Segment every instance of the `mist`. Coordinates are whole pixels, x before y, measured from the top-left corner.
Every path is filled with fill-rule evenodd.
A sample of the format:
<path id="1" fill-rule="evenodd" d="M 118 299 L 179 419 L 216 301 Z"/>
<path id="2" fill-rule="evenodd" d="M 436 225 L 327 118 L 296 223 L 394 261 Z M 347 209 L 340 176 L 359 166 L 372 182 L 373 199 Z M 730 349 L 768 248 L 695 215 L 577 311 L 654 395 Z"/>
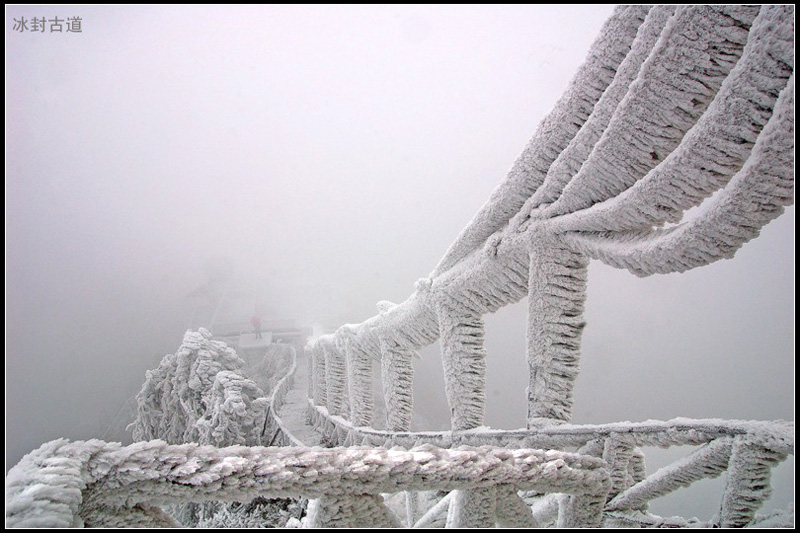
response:
<path id="1" fill-rule="evenodd" d="M 335 326 L 372 317 L 377 300 L 403 301 L 414 289 L 414 281 L 427 275 L 509 169 L 538 124 L 561 95 L 613 7 L 609 6 L 152 7 L 70 6 L 10 6 L 6 12 L 6 470 L 39 444 L 58 437 L 125 439 L 126 403 L 139 390 L 146 370 L 179 347 L 195 302 L 189 296 L 220 265 L 236 284 L 258 297 L 265 316 Z M 591 264 L 581 373 L 576 386 L 575 423 L 691 417 L 794 419 L 794 211 L 792 207 L 733 258 L 686 273 L 641 279 L 598 263 Z M 525 302 L 487 316 L 488 388 L 487 423 L 500 429 L 525 425 Z M 440 363 L 435 345 L 423 351 L 415 383 L 416 409 L 432 427 L 448 423 Z M 19 17 L 82 17 L 82 33 L 19 33 L 10 29 Z"/>

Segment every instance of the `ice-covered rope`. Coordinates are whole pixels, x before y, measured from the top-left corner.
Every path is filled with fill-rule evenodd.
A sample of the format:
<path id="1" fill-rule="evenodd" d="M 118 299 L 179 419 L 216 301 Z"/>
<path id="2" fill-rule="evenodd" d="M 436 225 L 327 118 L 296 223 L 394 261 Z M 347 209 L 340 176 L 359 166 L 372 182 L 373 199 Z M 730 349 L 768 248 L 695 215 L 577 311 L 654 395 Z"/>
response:
<path id="1" fill-rule="evenodd" d="M 71 442 L 61 439 L 46 444 L 27 455 L 9 473 L 6 479 L 6 525 L 13 527 L 39 526 L 68 527 L 92 520 L 93 514 L 117 513 L 119 524 L 129 520 L 131 525 L 165 519 L 155 507 L 170 503 L 216 501 L 246 502 L 258 497 L 304 496 L 311 498 L 339 498 L 349 494 L 351 508 L 358 509 L 363 496 L 373 497 L 365 507 L 374 511 L 379 502 L 373 498 L 382 493 L 410 490 L 448 490 L 511 485 L 521 490 L 570 493 L 586 503 L 574 517 L 581 525 L 599 525 L 600 513 L 593 510 L 610 489 L 610 479 L 603 460 L 591 457 L 562 452 L 487 447 L 443 449 L 427 445 L 408 450 L 373 448 L 287 448 L 235 446 L 224 448 L 194 444 L 171 445 L 161 441 L 145 441 L 128 446 L 100 441 Z M 368 516 L 337 517 L 351 524 L 363 522 Z"/>

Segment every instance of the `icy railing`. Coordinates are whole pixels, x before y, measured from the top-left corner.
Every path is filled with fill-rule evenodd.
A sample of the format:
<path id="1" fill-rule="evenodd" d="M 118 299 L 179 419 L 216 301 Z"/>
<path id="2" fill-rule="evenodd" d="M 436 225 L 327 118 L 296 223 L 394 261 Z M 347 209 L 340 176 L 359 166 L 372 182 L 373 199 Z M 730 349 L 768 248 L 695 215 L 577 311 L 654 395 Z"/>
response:
<path id="1" fill-rule="evenodd" d="M 577 454 L 526 449 L 514 450 L 489 447 L 450 449 L 422 446 L 408 451 L 377 448 L 230 447 L 220 448 L 195 444 L 172 445 L 156 440 L 126 446 L 100 441 L 71 442 L 61 439 L 47 443 L 24 457 L 9 473 L 6 480 L 6 527 L 155 527 L 179 525 L 159 507 L 176 503 L 218 501 L 247 502 L 257 497 L 305 497 L 317 499 L 309 508 L 308 527 L 401 527 L 400 522 L 386 506 L 381 494 L 409 490 L 468 490 L 483 494 L 514 493 L 518 490 L 571 494 L 559 520 L 563 527 L 599 526 L 603 502 L 612 483 L 602 460 Z M 467 522 L 451 522 L 454 527 L 492 522 L 520 525 L 505 507 L 478 507 L 453 515 L 471 519 Z M 536 525 L 529 519 L 524 525 Z"/>
<path id="2" fill-rule="evenodd" d="M 553 449 L 577 449 L 580 453 L 598 457 L 605 461 L 613 482 L 604 510 L 605 523 L 624 523 L 647 526 L 697 527 L 700 523 L 676 517 L 666 519 L 646 512 L 650 501 L 707 478 L 715 478 L 724 473 L 728 474 L 717 517 L 702 525 L 718 527 L 742 527 L 752 524 L 758 510 L 771 494 L 770 480 L 772 469 L 794 452 L 794 423 L 779 421 L 774 422 L 676 419 L 668 421 L 631 422 L 596 425 L 560 425 L 531 430 L 493 430 L 486 428 L 458 431 L 391 432 L 355 426 L 340 416 L 331 416 L 327 409 L 310 403 L 311 423 L 332 445 L 357 445 L 413 447 L 425 442 L 441 447 L 485 445 Z M 669 447 L 686 445 L 701 446 L 690 454 L 648 476 L 645 471 L 645 457 L 641 447 Z M 555 521 L 560 508 L 557 496 L 549 496 L 530 508 L 520 509 L 520 515 L 532 514 L 536 522 L 544 525 Z"/>
<path id="3" fill-rule="evenodd" d="M 260 445 L 267 419 L 270 401 L 257 384 L 246 376 L 246 363 L 225 343 L 213 339 L 210 332 L 202 328 L 186 333 L 178 351 L 163 358 L 156 369 L 147 371 L 145 382 L 137 396 L 137 417 L 129 427 L 135 440 L 142 441 L 160 439 L 173 444 L 192 442 L 222 446 L 238 444 L 247 445 Z"/>
<path id="4" fill-rule="evenodd" d="M 485 380 L 484 316 L 528 296 L 527 355 L 529 372 L 527 425 L 530 435 L 550 435 L 571 420 L 574 382 L 578 374 L 588 262 L 593 258 L 641 276 L 684 271 L 730 257 L 793 202 L 794 144 L 794 6 L 621 6 L 607 22 L 567 91 L 540 127 L 511 170 L 429 276 L 416 282 L 416 291 L 404 303 L 378 302 L 379 314 L 359 324 L 342 326 L 333 334 L 317 338 L 306 346 L 312 369 L 311 397 L 317 424 L 331 428 L 349 427 L 330 439 L 357 441 L 373 426 L 372 364 L 380 360 L 387 433 L 395 441 L 412 426 L 413 358 L 417 350 L 438 340 L 441 344 L 446 393 L 454 434 L 484 426 Z M 725 466 L 732 478 L 751 476 L 754 485 L 793 444 L 774 449 L 758 439 L 751 447 L 739 422 L 719 422 L 731 431 L 705 441 L 706 452 L 688 461 Z M 745 523 L 747 518 L 733 518 L 736 498 L 749 499 L 734 481 L 725 496 L 722 523 Z M 783 434 L 786 425 L 762 422 L 768 433 Z M 682 222 L 684 212 L 703 203 L 698 216 Z M 679 422 L 658 422 L 667 436 Z M 633 497 L 628 495 L 613 505 L 624 506 Z M 648 500 L 653 491 L 640 488 Z M 722 471 L 715 465 L 708 476 Z M 752 452 L 760 446 L 770 452 Z"/>

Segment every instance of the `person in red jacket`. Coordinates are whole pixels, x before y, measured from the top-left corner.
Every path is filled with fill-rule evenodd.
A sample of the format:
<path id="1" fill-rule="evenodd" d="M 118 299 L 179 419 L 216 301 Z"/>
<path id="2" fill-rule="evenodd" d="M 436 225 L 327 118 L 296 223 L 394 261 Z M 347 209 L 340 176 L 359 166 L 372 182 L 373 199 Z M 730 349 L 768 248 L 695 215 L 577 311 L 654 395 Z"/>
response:
<path id="1" fill-rule="evenodd" d="M 262 338 L 261 331 L 261 321 L 260 317 L 256 315 L 251 318 L 251 323 L 254 329 L 256 339 L 260 339 Z"/>

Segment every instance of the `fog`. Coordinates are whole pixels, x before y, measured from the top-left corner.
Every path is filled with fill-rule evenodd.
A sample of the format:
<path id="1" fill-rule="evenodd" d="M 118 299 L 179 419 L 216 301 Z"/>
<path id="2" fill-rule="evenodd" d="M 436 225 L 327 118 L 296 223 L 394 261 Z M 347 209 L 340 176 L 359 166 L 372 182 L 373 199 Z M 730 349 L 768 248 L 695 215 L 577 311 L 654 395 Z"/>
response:
<path id="1" fill-rule="evenodd" d="M 139 390 L 145 371 L 178 347 L 192 311 L 191 293 L 221 266 L 239 286 L 259 296 L 264 316 L 335 326 L 372 317 L 377 300 L 404 301 L 416 280 L 427 275 L 501 179 L 568 83 L 611 10 L 611 6 L 422 7 L 191 7 L 11 6 L 6 13 L 6 470 L 43 442 L 59 437 L 123 439 L 127 401 Z M 734 258 L 686 273 L 641 279 L 595 262 L 591 266 L 581 373 L 576 387 L 575 422 L 588 423 L 682 416 L 794 420 L 794 211 L 792 207 Z M 488 389 L 487 423 L 495 427 L 522 427 L 525 422 L 524 302 L 487 317 Z M 434 347 L 423 350 L 415 390 L 416 409 L 433 426 L 447 421 L 438 355 Z M 82 17 L 82 33 L 19 33 L 10 29 L 20 17 Z M 780 478 L 782 502 L 793 500 L 791 471 Z"/>

